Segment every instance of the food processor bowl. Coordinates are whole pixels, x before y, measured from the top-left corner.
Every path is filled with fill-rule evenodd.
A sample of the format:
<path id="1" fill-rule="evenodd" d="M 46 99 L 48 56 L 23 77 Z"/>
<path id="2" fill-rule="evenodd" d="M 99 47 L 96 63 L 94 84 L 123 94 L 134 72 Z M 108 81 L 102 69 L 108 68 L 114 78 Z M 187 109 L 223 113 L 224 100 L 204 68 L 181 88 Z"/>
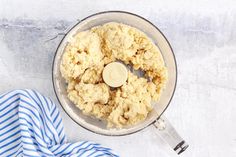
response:
<path id="1" fill-rule="evenodd" d="M 157 124 L 158 120 L 163 113 L 169 105 L 174 93 L 176 86 L 177 74 L 177 70 L 175 58 L 174 54 L 169 42 L 161 31 L 153 24 L 144 18 L 140 16 L 136 15 L 132 13 L 120 11 L 107 11 L 91 15 L 78 22 L 73 26 L 66 32 L 57 49 L 55 55 L 53 65 L 52 76 L 54 88 L 57 97 L 61 105 L 67 114 L 77 123 L 81 126 L 95 133 L 104 135 L 115 136 L 126 135 L 134 133 L 143 129 L 148 126 L 152 124 Z M 168 81 L 165 88 L 162 93 L 159 101 L 155 103 L 153 102 L 154 109 L 150 112 L 145 120 L 135 125 L 129 126 L 124 127 L 120 129 L 114 128 L 107 128 L 107 124 L 103 121 L 92 117 L 84 115 L 67 97 L 67 85 L 64 79 L 61 75 L 60 70 L 60 64 L 63 52 L 66 46 L 71 39 L 79 32 L 84 31 L 96 26 L 104 24 L 109 22 L 113 22 L 122 23 L 136 28 L 144 32 L 156 45 L 159 48 L 164 60 L 166 66 L 168 70 Z M 178 144 L 180 139 L 174 142 L 172 147 L 176 147 L 174 146 Z"/>

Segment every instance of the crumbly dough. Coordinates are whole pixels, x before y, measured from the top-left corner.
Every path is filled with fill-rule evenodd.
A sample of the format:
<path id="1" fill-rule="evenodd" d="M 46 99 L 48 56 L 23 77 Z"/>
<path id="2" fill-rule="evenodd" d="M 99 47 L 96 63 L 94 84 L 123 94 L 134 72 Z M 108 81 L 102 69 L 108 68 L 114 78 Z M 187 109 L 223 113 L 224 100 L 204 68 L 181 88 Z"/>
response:
<path id="1" fill-rule="evenodd" d="M 167 70 L 160 52 L 156 45 L 141 31 L 133 27 L 119 23 L 111 22 L 100 26 L 94 27 L 89 30 L 77 33 L 65 48 L 60 67 L 61 73 L 68 84 L 67 90 L 69 99 L 85 114 L 108 121 L 108 127 L 116 127 L 120 128 L 129 125 L 133 125 L 145 119 L 152 108 L 151 102 L 159 100 L 162 91 L 167 81 Z M 125 84 L 120 87 L 114 89 L 105 84 L 102 78 L 102 72 L 104 67 L 108 64 L 117 60 L 118 60 L 130 65 L 136 70 L 141 70 L 145 72 L 145 77 L 138 77 L 130 71 L 128 73 L 128 78 Z"/>

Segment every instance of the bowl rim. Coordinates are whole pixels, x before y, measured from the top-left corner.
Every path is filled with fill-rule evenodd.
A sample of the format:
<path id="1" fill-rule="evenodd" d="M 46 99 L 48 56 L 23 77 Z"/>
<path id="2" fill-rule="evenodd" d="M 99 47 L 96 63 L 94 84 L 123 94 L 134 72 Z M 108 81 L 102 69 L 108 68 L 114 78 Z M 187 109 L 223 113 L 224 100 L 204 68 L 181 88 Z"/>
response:
<path id="1" fill-rule="evenodd" d="M 96 134 L 107 136 L 121 136 L 130 135 L 138 132 L 148 127 L 153 124 L 159 119 L 169 106 L 172 100 L 175 93 L 177 84 L 178 76 L 176 57 L 174 53 L 173 49 L 170 43 L 162 31 L 156 26 L 151 22 L 145 18 L 139 15 L 127 11 L 115 10 L 111 10 L 107 11 L 103 11 L 92 14 L 86 17 L 81 20 L 77 20 L 79 21 L 77 22 L 64 33 L 63 32 L 63 36 L 57 47 L 53 57 L 52 68 L 52 75 L 53 89 L 57 99 L 60 105 L 66 114 L 76 123 L 83 128 L 87 130 Z M 57 55 L 58 50 L 60 46 L 64 39 L 70 31 L 80 23 L 90 18 L 91 17 L 103 14 L 107 14 L 110 13 L 122 13 L 132 15 L 142 19 L 143 20 L 147 22 L 160 32 L 166 41 L 168 45 L 171 50 L 173 57 L 175 65 L 175 69 L 176 73 L 174 86 L 172 94 L 165 108 L 157 118 L 145 126 L 132 132 L 121 134 L 105 134 L 91 130 L 88 128 L 82 125 L 74 119 L 71 116 L 66 110 L 62 104 L 57 94 L 54 76 L 54 69 L 55 59 Z"/>

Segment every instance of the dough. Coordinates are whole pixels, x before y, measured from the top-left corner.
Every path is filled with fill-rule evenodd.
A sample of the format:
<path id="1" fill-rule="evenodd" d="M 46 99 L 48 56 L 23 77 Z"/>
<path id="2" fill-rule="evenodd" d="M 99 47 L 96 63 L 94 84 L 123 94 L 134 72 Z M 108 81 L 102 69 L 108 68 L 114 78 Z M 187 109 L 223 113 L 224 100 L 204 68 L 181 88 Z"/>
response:
<path id="1" fill-rule="evenodd" d="M 100 26 L 94 27 L 89 30 L 77 33 L 65 48 L 64 53 L 62 57 L 60 69 L 62 75 L 68 84 L 67 89 L 69 99 L 85 114 L 107 121 L 109 127 L 116 127 L 120 128 L 124 126 L 136 124 L 144 120 L 152 109 L 151 101 L 158 101 L 167 81 L 167 68 L 166 68 L 161 54 L 157 46 L 141 31 L 133 27 L 119 23 L 111 22 Z M 137 70 L 141 70 L 145 72 L 145 77 L 138 77 L 128 70 L 128 80 L 121 86 L 112 90 L 103 80 L 102 77 L 103 70 L 106 65 L 117 60 L 121 61 L 132 66 Z"/>

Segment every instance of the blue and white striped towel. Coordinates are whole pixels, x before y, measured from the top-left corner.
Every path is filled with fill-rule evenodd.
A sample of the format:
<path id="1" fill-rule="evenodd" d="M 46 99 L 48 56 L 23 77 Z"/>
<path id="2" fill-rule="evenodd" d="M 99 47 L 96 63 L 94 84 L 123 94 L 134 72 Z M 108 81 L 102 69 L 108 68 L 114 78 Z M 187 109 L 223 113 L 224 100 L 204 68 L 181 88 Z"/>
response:
<path id="1" fill-rule="evenodd" d="M 73 157 L 77 156 L 84 157 L 118 157 L 112 151 L 111 149 L 103 147 L 99 144 L 87 141 L 83 141 L 75 143 L 67 143 L 61 118 L 58 110 L 55 104 L 49 99 L 45 97 L 39 93 L 33 90 L 16 90 L 0 95 L 0 157 L 4 157 L 6 156 L 13 157 L 17 156 L 44 157 L 57 157 L 61 156 L 66 157 Z"/>

